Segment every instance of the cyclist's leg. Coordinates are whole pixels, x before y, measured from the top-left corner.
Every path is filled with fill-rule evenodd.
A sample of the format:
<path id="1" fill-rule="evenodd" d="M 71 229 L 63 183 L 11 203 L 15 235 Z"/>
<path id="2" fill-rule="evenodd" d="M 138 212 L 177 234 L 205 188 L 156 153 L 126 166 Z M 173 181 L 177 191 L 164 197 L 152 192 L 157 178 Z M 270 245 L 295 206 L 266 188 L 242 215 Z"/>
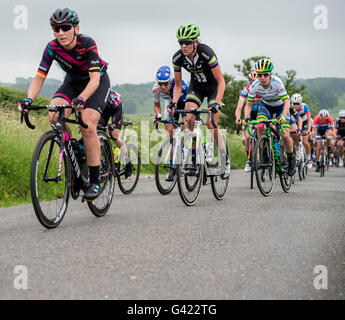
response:
<path id="1" fill-rule="evenodd" d="M 307 120 L 303 122 L 302 127 L 302 142 L 307 156 L 307 160 L 310 160 L 311 149 L 310 146 L 308 139 L 308 122 Z"/>
<path id="2" fill-rule="evenodd" d="M 110 91 L 110 81 L 106 72 L 101 77 L 99 86 L 92 96 L 86 101 L 86 109 L 82 110 L 82 116 L 83 120 L 88 126 L 88 128 L 81 128 L 81 132 L 84 140 L 87 161 L 90 171 L 90 186 L 84 194 L 84 198 L 91 200 L 96 198 L 100 192 L 99 187 L 99 172 L 101 151 L 100 148 L 100 142 L 97 133 L 97 125 L 102 114 Z"/>
<path id="3" fill-rule="evenodd" d="M 203 101 L 204 97 L 200 90 L 196 87 L 193 81 L 191 81 L 187 92 L 185 108 L 188 110 L 197 109 L 200 107 Z M 194 130 L 195 117 L 193 114 L 189 113 L 188 112 L 186 117 L 187 123 L 187 128 L 192 131 Z"/>
<path id="4" fill-rule="evenodd" d="M 70 105 L 72 104 L 72 100 L 76 95 L 77 97 L 76 89 L 68 78 L 65 78 L 64 82 L 56 92 L 53 97 L 53 98 L 50 103 L 52 105 Z M 50 112 L 49 111 L 48 118 L 50 122 L 55 124 L 57 120 L 57 113 L 54 113 Z M 69 118 L 72 112 L 72 109 L 66 109 L 65 112 L 65 118 Z M 72 137 L 72 132 L 70 128 L 66 122 L 65 127 L 67 132 L 70 137 Z"/>
<path id="5" fill-rule="evenodd" d="M 122 127 L 123 117 L 123 111 L 122 102 L 121 102 L 112 113 L 111 116 L 112 120 L 112 124 L 115 129 L 113 130 L 111 134 L 114 141 L 117 147 L 121 149 L 122 153 L 127 155 L 127 149 L 125 144 L 120 137 L 120 131 Z"/>
<path id="6" fill-rule="evenodd" d="M 271 114 L 267 108 L 267 105 L 263 102 L 261 102 L 259 106 L 258 112 L 257 115 L 257 120 L 270 120 L 271 118 Z M 265 125 L 263 124 L 258 124 L 257 127 L 257 132 L 259 138 L 263 133 L 265 128 Z"/>
<path id="7" fill-rule="evenodd" d="M 296 151 L 299 145 L 299 135 L 297 133 L 297 126 L 295 121 L 292 121 L 291 126 L 290 124 L 290 128 L 291 136 L 293 141 L 293 145 L 295 149 Z"/>
<path id="8" fill-rule="evenodd" d="M 338 141 L 338 146 L 339 158 L 342 158 L 344 154 L 344 140 L 340 139 Z"/>

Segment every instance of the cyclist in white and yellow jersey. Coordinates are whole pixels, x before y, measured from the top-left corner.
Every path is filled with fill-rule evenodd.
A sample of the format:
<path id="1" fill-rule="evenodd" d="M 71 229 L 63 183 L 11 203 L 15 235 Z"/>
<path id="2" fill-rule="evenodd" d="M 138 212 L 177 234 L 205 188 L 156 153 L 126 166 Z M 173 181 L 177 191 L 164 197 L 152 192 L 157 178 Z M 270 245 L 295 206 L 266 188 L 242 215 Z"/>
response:
<path id="1" fill-rule="evenodd" d="M 258 73 L 258 80 L 254 81 L 249 88 L 247 103 L 245 109 L 245 119 L 248 120 L 250 115 L 251 108 L 257 94 L 261 97 L 260 107 L 258 111 L 257 120 L 264 119 L 272 119 L 275 114 L 285 131 L 285 134 L 280 133 L 282 137 L 288 158 L 288 176 L 294 176 L 296 169 L 296 162 L 295 155 L 293 151 L 293 142 L 290 136 L 290 115 L 289 111 L 290 107 L 290 100 L 284 85 L 279 77 L 272 75 L 273 65 L 272 61 L 269 59 L 261 59 L 256 62 L 255 69 Z M 264 129 L 264 124 L 258 124 L 258 135 L 261 136 Z"/>

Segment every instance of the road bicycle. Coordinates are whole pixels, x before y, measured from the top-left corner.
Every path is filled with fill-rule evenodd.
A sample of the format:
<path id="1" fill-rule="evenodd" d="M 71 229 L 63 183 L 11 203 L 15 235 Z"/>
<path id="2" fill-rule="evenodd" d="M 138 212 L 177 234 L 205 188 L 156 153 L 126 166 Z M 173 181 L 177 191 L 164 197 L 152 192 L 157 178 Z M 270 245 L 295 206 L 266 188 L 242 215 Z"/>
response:
<path id="1" fill-rule="evenodd" d="M 255 148 L 255 172 L 257 184 L 260 191 L 266 197 L 272 193 L 276 176 L 278 173 L 282 188 L 286 193 L 290 192 L 293 181 L 293 177 L 288 175 L 288 160 L 286 151 L 283 145 L 281 135 L 280 137 L 279 130 L 285 135 L 285 131 L 277 119 L 272 119 L 270 120 L 254 120 L 249 122 L 249 124 L 256 125 L 260 123 L 265 125 L 265 130 L 261 136 L 257 140 Z M 276 127 L 272 126 L 273 123 Z"/>
<path id="2" fill-rule="evenodd" d="M 120 189 L 124 194 L 131 194 L 136 187 L 139 180 L 141 164 L 141 159 L 137 148 L 135 145 L 127 143 L 127 137 L 125 133 L 127 126 L 133 125 L 133 121 L 123 121 L 122 124 L 124 128 L 121 135 L 121 140 L 125 143 L 127 154 L 122 151 L 115 145 L 113 147 L 114 169 Z M 107 125 L 109 126 L 103 127 L 99 125 L 98 129 L 104 132 L 107 136 L 110 141 L 113 140 L 111 133 L 115 128 L 112 124 Z M 126 170 L 127 165 L 130 160 L 130 171 Z"/>
<path id="3" fill-rule="evenodd" d="M 255 150 L 257 139 L 258 139 L 257 134 L 257 129 L 256 125 L 246 125 L 244 121 L 244 123 L 247 131 L 250 136 L 250 139 L 248 153 L 248 158 L 250 165 L 251 169 L 250 174 L 250 188 L 253 189 L 254 185 L 254 175 L 256 170 L 255 165 L 255 154 L 256 150 Z"/>
<path id="4" fill-rule="evenodd" d="M 167 138 L 163 143 L 161 147 L 158 152 L 155 167 L 155 180 L 158 191 L 163 195 L 167 195 L 171 193 L 177 183 L 176 166 L 177 168 L 178 151 L 181 147 L 181 127 L 185 124 L 182 122 L 174 121 L 174 127 L 175 129 L 171 138 Z M 170 170 L 174 170 L 175 173 L 171 180 L 166 179 Z M 171 117 L 171 120 L 160 120 L 157 122 L 167 124 L 172 124 L 173 121 Z M 158 123 L 156 126 L 156 132 L 161 133 L 158 128 Z"/>
<path id="5" fill-rule="evenodd" d="M 71 139 L 65 129 L 65 123 L 78 124 L 86 129 L 87 127 L 78 111 L 74 110 L 76 116 L 76 120 L 69 119 L 64 117 L 65 110 L 75 108 L 70 105 L 47 105 L 43 106 L 36 106 L 24 107 L 24 111 L 20 106 L 21 116 L 21 123 L 25 119 L 27 126 L 32 129 L 36 129 L 29 119 L 29 111 L 46 109 L 50 112 L 54 112 L 58 115 L 56 124 L 51 124 L 52 130 L 47 131 L 39 138 L 34 151 L 31 166 L 30 185 L 32 201 L 35 213 L 40 223 L 45 227 L 49 229 L 56 228 L 62 221 L 67 210 L 70 196 L 75 200 L 79 198 L 80 192 L 84 190 L 89 186 L 88 169 L 86 161 L 85 147 L 81 140 Z M 87 201 L 88 207 L 95 216 L 100 217 L 104 216 L 109 209 L 112 202 L 114 189 L 114 163 L 112 150 L 110 141 L 104 132 L 98 130 L 98 135 L 100 142 L 101 150 L 99 183 L 100 185 L 100 195 L 93 201 Z"/>
<path id="6" fill-rule="evenodd" d="M 329 153 L 327 150 L 327 139 L 332 139 L 332 137 L 324 135 L 320 136 L 318 135 L 316 136 L 315 137 L 315 141 L 316 145 L 319 141 L 321 143 L 321 147 L 319 160 L 320 166 L 320 177 L 323 177 L 325 174 L 325 170 L 327 170 L 328 172 L 329 166 L 330 157 L 329 159 Z"/>
<path id="7" fill-rule="evenodd" d="M 218 128 L 214 123 L 212 111 L 200 109 L 186 110 L 176 110 L 177 113 L 192 113 L 195 117 L 194 131 L 185 130 L 179 150 L 176 151 L 178 155 L 176 168 L 177 172 L 177 181 L 179 193 L 182 200 L 187 206 L 193 206 L 197 201 L 199 197 L 202 185 L 206 185 L 209 177 L 214 196 L 218 200 L 223 200 L 227 190 L 229 182 L 229 176 L 225 177 L 224 174 L 227 160 L 230 167 L 230 159 L 228 143 L 225 136 L 220 134 L 225 150 L 225 156 L 220 155 L 215 143 L 208 144 L 206 140 L 202 138 L 201 129 L 201 125 L 207 125 L 201 118 L 201 114 L 208 113 L 211 122 L 214 128 Z"/>
<path id="8" fill-rule="evenodd" d="M 341 166 L 339 164 L 340 158 L 338 142 L 340 140 L 345 141 L 345 137 L 341 137 L 339 134 L 337 137 L 335 148 L 336 151 L 334 156 L 335 162 L 335 166 L 337 167 Z M 343 163 L 343 167 L 345 165 L 344 161 Z"/>
<path id="9" fill-rule="evenodd" d="M 308 135 L 308 133 L 303 133 L 301 137 L 301 135 L 298 136 L 299 141 L 298 148 L 296 148 L 296 166 L 298 173 L 298 174 L 300 181 L 305 180 L 308 173 L 307 160 L 306 152 L 302 140 L 302 136 Z M 290 132 L 290 134 L 296 133 L 298 132 Z"/>

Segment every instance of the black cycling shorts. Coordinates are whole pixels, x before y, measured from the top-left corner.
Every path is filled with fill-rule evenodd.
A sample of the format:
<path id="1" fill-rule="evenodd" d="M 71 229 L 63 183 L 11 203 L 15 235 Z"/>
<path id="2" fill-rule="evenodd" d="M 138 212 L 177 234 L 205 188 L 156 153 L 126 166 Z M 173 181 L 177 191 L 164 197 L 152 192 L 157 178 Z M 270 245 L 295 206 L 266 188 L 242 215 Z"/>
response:
<path id="1" fill-rule="evenodd" d="M 95 110 L 102 114 L 108 98 L 109 93 L 111 89 L 110 81 L 107 73 L 105 72 L 100 78 L 100 83 L 98 88 L 93 94 L 86 102 L 86 108 L 90 108 Z M 89 82 L 89 79 L 85 79 L 79 80 L 66 76 L 63 83 L 54 95 L 54 98 L 58 98 L 57 97 L 65 99 L 69 104 L 72 104 L 72 100 L 80 95 L 80 94 L 85 88 Z"/>
<path id="2" fill-rule="evenodd" d="M 115 108 L 106 108 L 102 114 L 100 119 L 98 123 L 104 127 L 107 126 L 108 123 L 110 118 L 112 119 L 112 123 L 116 129 L 121 130 L 123 119 L 123 107 L 122 102 Z"/>
<path id="3" fill-rule="evenodd" d="M 204 99 L 207 98 L 208 104 L 209 105 L 216 102 L 215 101 L 217 96 L 218 84 L 219 83 L 209 83 L 206 85 L 202 85 L 193 81 L 191 81 L 190 85 L 189 85 L 187 93 L 186 102 L 192 102 L 196 104 L 200 107 Z"/>

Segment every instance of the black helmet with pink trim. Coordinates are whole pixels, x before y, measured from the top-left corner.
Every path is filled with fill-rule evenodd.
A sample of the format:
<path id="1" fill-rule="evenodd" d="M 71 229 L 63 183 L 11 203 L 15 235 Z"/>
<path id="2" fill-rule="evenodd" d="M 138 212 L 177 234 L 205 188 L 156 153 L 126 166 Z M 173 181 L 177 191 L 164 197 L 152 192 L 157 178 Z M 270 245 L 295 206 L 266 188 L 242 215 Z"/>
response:
<path id="1" fill-rule="evenodd" d="M 73 24 L 75 26 L 79 24 L 79 19 L 78 15 L 75 11 L 68 8 L 63 8 L 65 9 L 59 9 L 55 10 L 55 12 L 51 14 L 50 18 L 50 22 L 51 26 L 58 24 L 69 23 Z"/>

